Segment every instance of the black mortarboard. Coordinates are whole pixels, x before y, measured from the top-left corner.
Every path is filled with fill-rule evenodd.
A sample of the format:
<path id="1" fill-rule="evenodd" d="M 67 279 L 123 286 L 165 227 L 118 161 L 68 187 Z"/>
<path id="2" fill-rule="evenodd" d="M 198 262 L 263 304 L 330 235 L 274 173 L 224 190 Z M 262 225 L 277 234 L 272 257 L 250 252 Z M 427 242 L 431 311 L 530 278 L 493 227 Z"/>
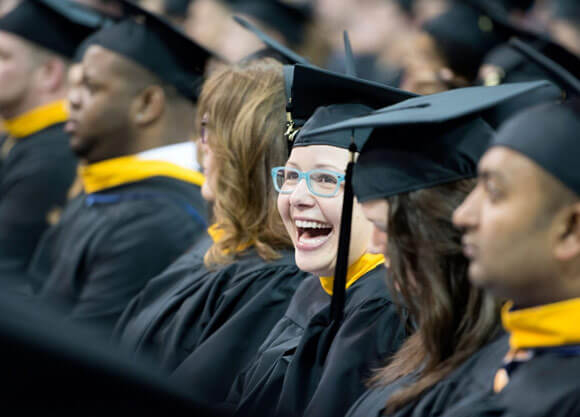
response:
<path id="1" fill-rule="evenodd" d="M 97 32 L 85 41 L 81 47 L 83 52 L 92 45 L 98 45 L 130 59 L 153 73 L 162 80 L 174 86 L 181 95 L 193 101 L 197 100 L 207 61 L 212 55 L 209 51 L 197 44 L 176 27 L 165 19 L 150 12 L 136 5 L 128 0 L 122 0 L 125 13 L 125 19 L 111 26 Z"/>
<path id="2" fill-rule="evenodd" d="M 267 47 L 243 59 L 242 61 L 246 61 L 268 57 L 272 57 L 285 64 L 290 64 L 290 65 L 299 63 L 304 64 L 309 64 L 308 60 L 273 39 L 251 23 L 239 16 L 234 16 L 233 18 L 237 23 L 257 36 Z"/>
<path id="3" fill-rule="evenodd" d="M 453 3 L 451 7 L 445 12 L 424 23 L 422 28 L 435 40 L 438 49 L 442 53 L 450 68 L 456 73 L 464 76 L 471 80 L 476 78 L 480 66 L 486 54 L 494 47 L 503 42 L 504 38 L 498 35 L 491 20 L 466 4 L 460 3 Z"/>
<path id="4" fill-rule="evenodd" d="M 360 201 L 386 197 L 461 179 L 476 176 L 477 161 L 485 150 L 494 131 L 478 116 L 480 112 L 509 99 L 540 88 L 552 88 L 551 84 L 545 80 L 527 83 L 508 84 L 494 87 L 474 87 L 454 90 L 416 98 L 376 111 L 370 115 L 344 121 L 307 133 L 313 135 L 340 130 L 350 130 L 371 127 L 375 129 L 363 147 L 354 170 L 354 183 L 355 193 Z"/>
<path id="5" fill-rule="evenodd" d="M 312 116 L 318 107 L 334 105 L 332 113 L 336 114 L 337 105 L 345 105 L 362 104 L 372 109 L 376 109 L 418 96 L 416 94 L 352 76 L 339 74 L 315 67 L 303 65 L 295 65 L 293 66 L 284 66 L 287 102 L 287 111 L 291 117 L 290 122 L 289 133 L 295 129 L 301 127 Z M 300 143 L 304 146 L 316 139 L 304 137 L 296 140 L 296 147 Z M 318 115 L 326 117 L 329 115 L 323 112 Z M 347 110 L 355 107 L 347 107 Z"/>
<path id="6" fill-rule="evenodd" d="M 580 79 L 565 68 L 525 44 L 516 40 L 511 42 L 517 49 L 554 76 L 566 91 L 571 98 L 568 102 L 560 103 L 551 103 L 537 106 L 520 113 L 501 126 L 491 146 L 506 146 L 519 152 L 534 161 L 575 193 L 580 195 L 580 172 L 577 168 L 578 160 L 580 153 L 580 142 L 577 135 L 580 130 Z"/>
<path id="7" fill-rule="evenodd" d="M 72 58 L 79 44 L 95 30 L 103 24 L 103 16 L 86 8 L 80 7 L 75 3 L 67 0 L 23 0 L 12 10 L 0 19 L 0 30 L 12 33 L 44 48 L 48 49 L 66 57 Z"/>
<path id="8" fill-rule="evenodd" d="M 517 151 L 534 161 L 570 189 L 580 196 L 580 170 L 578 170 L 578 162 L 580 155 L 580 141 L 577 134 L 580 130 L 580 100 L 576 98 L 568 102 L 545 104 L 531 108 L 516 115 L 501 126 L 491 146 L 504 146 Z"/>
<path id="9" fill-rule="evenodd" d="M 245 14 L 251 16 L 264 24 L 281 33 L 290 45 L 294 46 L 298 45 L 302 42 L 307 23 L 311 20 L 312 10 L 308 1 L 295 2 L 282 0 L 243 0 L 236 4 L 234 11 L 239 14 Z"/>

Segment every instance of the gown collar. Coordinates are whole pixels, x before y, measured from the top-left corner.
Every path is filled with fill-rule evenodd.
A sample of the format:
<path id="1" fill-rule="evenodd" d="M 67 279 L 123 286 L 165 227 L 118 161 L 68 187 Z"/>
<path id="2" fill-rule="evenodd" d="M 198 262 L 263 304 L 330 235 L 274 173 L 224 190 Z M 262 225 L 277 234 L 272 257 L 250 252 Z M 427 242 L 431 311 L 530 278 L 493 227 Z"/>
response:
<path id="1" fill-rule="evenodd" d="M 148 151 L 149 155 L 143 157 L 139 154 L 114 158 L 91 164 L 79 167 L 79 175 L 82 181 L 85 193 L 90 194 L 125 184 L 139 181 L 158 176 L 174 178 L 200 186 L 204 183 L 204 177 L 200 172 L 185 168 L 178 163 L 173 162 L 171 158 L 159 159 L 150 159 L 152 151 Z"/>
<path id="2" fill-rule="evenodd" d="M 350 288 L 356 281 L 368 272 L 374 269 L 385 262 L 385 257 L 381 254 L 374 254 L 366 253 L 359 258 L 359 259 L 349 266 L 347 270 L 346 289 Z M 332 295 L 334 280 L 334 276 L 329 277 L 319 277 L 322 288 L 327 294 Z"/>
<path id="3" fill-rule="evenodd" d="M 504 328 L 510 333 L 510 346 L 512 350 L 531 348 L 551 347 L 575 344 L 580 344 L 580 309 L 580 297 L 564 301 L 531 308 L 512 310 L 513 302 L 506 303 L 502 310 L 502 320 Z"/>
<path id="4" fill-rule="evenodd" d="M 31 135 L 53 125 L 65 122 L 68 118 L 68 112 L 65 100 L 60 100 L 38 107 L 12 119 L 8 119 L 4 121 L 4 128 L 12 138 L 17 139 L 23 138 Z"/>

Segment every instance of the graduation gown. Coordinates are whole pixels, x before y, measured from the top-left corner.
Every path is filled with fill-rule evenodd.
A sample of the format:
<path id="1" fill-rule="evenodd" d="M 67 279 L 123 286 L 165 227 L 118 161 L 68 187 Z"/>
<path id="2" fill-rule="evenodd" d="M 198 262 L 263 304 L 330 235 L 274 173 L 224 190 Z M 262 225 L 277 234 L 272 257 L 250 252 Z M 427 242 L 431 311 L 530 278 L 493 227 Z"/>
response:
<path id="1" fill-rule="evenodd" d="M 329 323 L 331 296 L 322 288 L 319 278 L 312 277 L 303 282 L 296 292 L 284 317 L 278 322 L 265 341 L 254 360 L 238 378 L 230 394 L 229 401 L 232 406 L 237 403 L 236 415 L 244 416 L 249 415 L 309 416 L 318 417 L 343 415 L 365 389 L 365 382 L 375 368 L 384 364 L 385 360 L 397 350 L 405 337 L 405 330 L 385 283 L 386 269 L 381 265 L 371 270 L 358 279 L 347 290 L 343 322 L 338 325 Z"/>
<path id="2" fill-rule="evenodd" d="M 580 356 L 576 354 L 571 356 L 567 354 L 554 352 L 542 354 L 527 362 L 519 365 L 517 371 L 512 374 L 509 384 L 499 393 L 495 394 L 491 389 L 491 381 L 489 381 L 488 389 L 482 392 L 480 396 L 466 398 L 461 402 L 450 408 L 440 416 L 449 417 L 471 416 L 476 417 L 498 416 L 505 417 L 561 417 L 580 416 L 580 382 L 578 376 L 580 372 Z"/>
<path id="3" fill-rule="evenodd" d="M 502 319 L 504 326 L 510 333 L 510 353 L 495 364 L 496 376 L 488 380 L 486 386 L 479 397 L 469 397 L 449 408 L 442 415 L 450 417 L 463 416 L 500 416 L 553 417 L 576 416 L 580 415 L 580 334 L 578 328 L 578 319 L 580 315 L 580 298 L 560 302 L 532 308 L 511 311 L 511 303 L 506 304 L 502 312 Z"/>
<path id="4" fill-rule="evenodd" d="M 495 365 L 503 358 L 508 349 L 507 335 L 503 334 L 479 350 L 445 378 L 426 392 L 417 400 L 403 407 L 395 413 L 385 414 L 384 409 L 389 397 L 396 391 L 404 386 L 412 383 L 415 379 L 415 374 L 408 375 L 386 386 L 371 389 L 364 393 L 352 407 L 347 414 L 348 417 L 378 417 L 386 415 L 400 417 L 438 416 L 449 407 L 466 398 L 473 396 L 477 397 L 489 387 L 489 383 L 496 371 Z"/>
<path id="5" fill-rule="evenodd" d="M 59 319 L 53 311 L 36 304 L 27 304 L 2 291 L 0 295 L 0 364 L 6 383 L 3 387 L 3 396 L 0 408 L 2 415 L 11 416 L 140 416 L 214 416 L 193 402 L 176 387 L 170 384 L 159 374 L 142 363 L 136 363 L 86 329 Z"/>
<path id="6" fill-rule="evenodd" d="M 231 264 L 222 266 L 214 270 L 208 270 L 203 263 L 203 257 L 210 244 L 203 242 L 172 265 L 159 276 L 152 280 L 128 307 L 119 321 L 114 336 L 125 347 L 136 353 L 147 355 L 168 372 L 175 371 L 171 378 L 200 402 L 209 405 L 224 401 L 235 377 L 256 353 L 267 334 L 284 313 L 296 288 L 309 274 L 302 271 L 295 265 L 293 251 L 282 251 L 279 259 L 267 262 L 262 259 L 252 246 L 241 252 Z"/>
<path id="7" fill-rule="evenodd" d="M 64 131 L 62 122 L 66 116 L 64 110 L 57 112 L 45 110 L 57 107 L 61 104 L 60 103 L 39 109 L 32 115 L 36 120 L 36 129 L 19 129 L 19 126 L 27 127 L 33 124 L 28 114 L 22 115 L 16 123 L 17 137 L 6 137 L 1 141 L 0 170 L 0 280 L 5 282 L 9 280 L 18 287 L 25 286 L 25 274 L 37 244 L 42 234 L 49 226 L 49 213 L 63 208 L 66 202 L 68 191 L 75 177 L 77 161 L 70 149 L 68 136 Z"/>
<path id="8" fill-rule="evenodd" d="M 189 182 L 166 176 L 154 176 L 139 181 L 127 183 L 88 194 L 82 194 L 70 202 L 64 211 L 58 224 L 45 233 L 36 251 L 31 267 L 31 274 L 36 292 L 42 300 L 57 305 L 63 314 L 71 320 L 100 326 L 105 334 L 110 334 L 115 323 L 129 302 L 145 285 L 150 279 L 158 274 L 187 250 L 204 234 L 207 226 L 204 221 L 205 203 L 201 196 L 200 187 Z"/>

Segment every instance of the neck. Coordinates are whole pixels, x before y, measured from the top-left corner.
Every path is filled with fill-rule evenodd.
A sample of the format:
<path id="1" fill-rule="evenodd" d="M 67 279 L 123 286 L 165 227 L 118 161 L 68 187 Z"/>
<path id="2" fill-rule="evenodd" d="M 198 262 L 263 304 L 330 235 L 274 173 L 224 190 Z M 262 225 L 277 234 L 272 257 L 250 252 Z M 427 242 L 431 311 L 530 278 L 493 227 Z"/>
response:
<path id="1" fill-rule="evenodd" d="M 164 121 L 155 125 L 151 125 L 137 133 L 139 138 L 133 142 L 133 146 L 131 150 L 131 154 L 137 153 L 160 147 L 191 140 L 193 137 L 193 129 L 188 126 L 183 126 L 189 124 L 189 120 L 180 123 L 172 120 L 173 121 Z"/>
<path id="2" fill-rule="evenodd" d="M 11 106 L 0 109 L 1 116 L 5 119 L 13 119 L 29 112 L 35 109 L 60 100 L 64 100 L 66 95 L 65 92 L 60 91 L 56 93 L 44 93 L 46 94 L 39 93 L 31 97 L 26 98 Z"/>

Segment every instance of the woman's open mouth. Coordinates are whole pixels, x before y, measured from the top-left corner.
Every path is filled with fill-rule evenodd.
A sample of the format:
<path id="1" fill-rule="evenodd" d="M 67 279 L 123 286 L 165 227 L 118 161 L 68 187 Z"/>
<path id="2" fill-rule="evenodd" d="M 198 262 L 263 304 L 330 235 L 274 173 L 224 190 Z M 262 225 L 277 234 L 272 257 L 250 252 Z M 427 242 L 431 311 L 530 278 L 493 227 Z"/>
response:
<path id="1" fill-rule="evenodd" d="M 333 225 L 321 222 L 309 220 L 296 220 L 295 223 L 297 234 L 296 245 L 297 249 L 304 250 L 313 250 L 318 248 L 328 241 L 333 232 Z"/>

